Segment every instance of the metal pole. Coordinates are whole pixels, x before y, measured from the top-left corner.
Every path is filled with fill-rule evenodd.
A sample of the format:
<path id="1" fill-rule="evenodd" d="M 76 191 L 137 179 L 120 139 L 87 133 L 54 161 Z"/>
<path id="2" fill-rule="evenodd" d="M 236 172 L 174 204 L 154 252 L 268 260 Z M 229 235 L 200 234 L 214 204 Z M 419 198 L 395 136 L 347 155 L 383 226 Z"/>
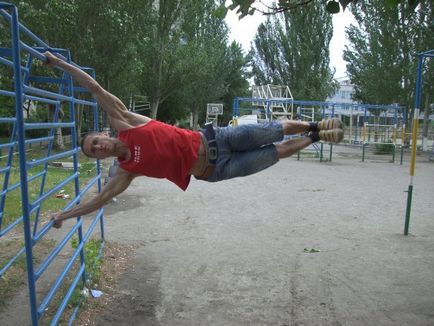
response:
<path id="1" fill-rule="evenodd" d="M 412 142 L 412 152 L 410 166 L 410 183 L 408 189 L 406 211 L 405 220 L 404 235 L 408 235 L 410 219 L 411 207 L 413 188 L 413 182 L 415 170 L 416 155 L 417 147 L 417 134 L 419 114 L 421 98 L 422 80 L 422 71 L 424 60 L 425 59 L 423 55 L 419 55 L 418 70 L 416 85 L 415 100 L 415 106 L 413 119 Z"/>
<path id="2" fill-rule="evenodd" d="M 329 159 L 330 163 L 332 160 L 332 154 L 333 148 L 333 144 L 330 144 L 330 148 Z"/>
<path id="3" fill-rule="evenodd" d="M 23 109 L 23 89 L 21 77 L 21 63 L 19 43 L 18 11 L 16 7 L 12 7 L 12 20 L 11 24 L 12 40 L 12 48 L 14 67 L 14 84 L 16 96 L 16 111 L 18 130 L 18 138 L 20 161 L 19 159 L 22 203 L 23 221 L 25 241 L 28 281 L 30 306 L 32 322 L 34 326 L 38 325 L 36 291 L 34 272 L 32 249 L 33 245 L 31 230 L 29 204 L 28 192 L 27 175 L 25 144 L 25 135 Z"/>
<path id="4" fill-rule="evenodd" d="M 320 162 L 324 161 L 323 160 L 323 149 L 324 145 L 322 142 L 320 145 Z"/>

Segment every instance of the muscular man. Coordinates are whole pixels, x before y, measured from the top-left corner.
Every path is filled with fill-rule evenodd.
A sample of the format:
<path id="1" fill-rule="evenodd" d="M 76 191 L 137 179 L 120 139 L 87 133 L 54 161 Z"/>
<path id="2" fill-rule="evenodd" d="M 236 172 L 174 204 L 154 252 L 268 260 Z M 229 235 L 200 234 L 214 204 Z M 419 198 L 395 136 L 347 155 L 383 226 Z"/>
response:
<path id="1" fill-rule="evenodd" d="M 337 119 L 328 119 L 317 123 L 289 120 L 275 121 L 264 124 L 217 128 L 208 127 L 202 131 L 191 131 L 175 127 L 129 111 L 118 98 L 104 89 L 89 75 L 46 51 L 47 66 L 60 68 L 68 73 L 82 86 L 90 91 L 104 111 L 108 114 L 111 126 L 118 132 L 118 138 L 111 138 L 101 132 L 91 132 L 82 137 L 81 146 L 82 152 L 87 156 L 99 159 L 110 157 L 117 157 L 120 163 L 116 173 L 102 191 L 90 200 L 81 203 L 70 210 L 56 213 L 53 217 L 55 227 L 60 228 L 63 220 L 88 214 L 98 209 L 115 196 L 126 190 L 135 177 L 144 176 L 168 179 L 185 191 L 188 186 L 192 175 L 198 179 L 213 182 L 253 174 L 273 165 L 281 159 L 288 157 L 311 144 L 320 140 L 337 143 L 343 139 L 342 122 Z M 305 137 L 283 141 L 284 135 L 306 133 Z"/>

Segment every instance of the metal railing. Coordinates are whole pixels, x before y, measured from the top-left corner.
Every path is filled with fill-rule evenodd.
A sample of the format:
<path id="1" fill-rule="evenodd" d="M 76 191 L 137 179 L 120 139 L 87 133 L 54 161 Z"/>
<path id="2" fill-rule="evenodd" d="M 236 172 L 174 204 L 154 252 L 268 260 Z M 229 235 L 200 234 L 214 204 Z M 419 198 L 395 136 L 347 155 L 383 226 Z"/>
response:
<path id="1" fill-rule="evenodd" d="M 11 114 L 0 117 L 0 128 L 9 128 L 9 136 L 0 145 L 4 155 L 0 161 L 0 177 L 2 181 L 2 188 L 0 194 L 0 241 L 8 241 L 12 237 L 23 237 L 25 245 L 5 261 L 0 262 L 0 276 L 5 275 L 21 255 L 26 255 L 29 307 L 32 325 L 38 325 L 50 305 L 52 312 L 50 324 L 55 326 L 64 316 L 64 312 L 77 286 L 86 282 L 85 245 L 91 235 L 97 233 L 96 226 L 100 224 L 101 250 L 104 244 L 103 212 L 101 208 L 91 221 L 89 226 L 85 227 L 81 218 L 77 218 L 76 222 L 60 240 L 52 240 L 58 236 L 49 236 L 54 222 L 46 219 L 48 212 L 43 210 L 44 203 L 51 199 L 67 185 L 73 184 L 74 194 L 63 209 L 68 209 L 79 203 L 85 193 L 95 187 L 101 191 L 101 173 L 98 161 L 95 174 L 81 190 L 80 187 L 81 179 L 78 162 L 80 149 L 78 145 L 75 108 L 78 104 L 93 110 L 94 120 L 93 130 L 98 130 L 98 118 L 97 105 L 94 100 L 83 100 L 75 97 L 76 89 L 70 76 L 64 72 L 57 79 L 50 76 L 34 76 L 34 59 L 46 61 L 44 52 L 48 50 L 62 57 L 72 64 L 68 50 L 52 48 L 19 22 L 17 8 L 9 3 L 0 2 L 0 19 L 3 25 L 10 28 L 7 42 L 11 47 L 0 48 L 0 66 L 13 83 L 10 89 L 0 89 L 0 106 L 12 102 L 15 108 Z M 55 109 L 51 121 L 26 121 L 23 110 L 25 100 L 33 101 L 41 111 L 49 105 Z M 59 159 L 72 160 L 72 168 L 69 175 L 49 186 L 47 180 L 50 176 L 49 162 Z M 34 258 L 34 247 L 44 239 L 49 239 L 56 242 L 49 253 L 40 261 L 36 262 Z M 64 130 L 71 135 L 71 142 L 65 150 L 54 152 L 55 133 L 57 129 Z M 13 191 L 19 191 L 22 213 L 15 217 L 8 213 L 7 200 Z M 28 144 L 43 142 L 47 145 L 38 157 L 29 156 Z M 73 237 L 77 237 L 79 245 L 65 259 L 66 253 L 60 260 L 59 255 Z M 59 113 L 65 102 L 69 107 L 69 121 L 59 121 Z M 30 133 L 36 130 L 47 130 L 48 136 L 29 138 Z M 55 275 L 49 267 L 55 264 L 63 264 L 62 270 Z M 27 44 L 21 41 L 23 35 L 30 38 L 37 46 Z M 77 305 L 69 315 L 69 324 L 75 317 L 78 309 Z M 43 276 L 49 282 L 42 289 L 38 282 Z M 94 77 L 94 70 L 87 68 L 81 68 L 89 73 Z M 35 191 L 31 186 L 35 182 L 39 183 L 39 189 Z M 52 299 L 57 295 L 61 295 L 60 304 Z M 17 227 L 23 225 L 23 232 Z"/>

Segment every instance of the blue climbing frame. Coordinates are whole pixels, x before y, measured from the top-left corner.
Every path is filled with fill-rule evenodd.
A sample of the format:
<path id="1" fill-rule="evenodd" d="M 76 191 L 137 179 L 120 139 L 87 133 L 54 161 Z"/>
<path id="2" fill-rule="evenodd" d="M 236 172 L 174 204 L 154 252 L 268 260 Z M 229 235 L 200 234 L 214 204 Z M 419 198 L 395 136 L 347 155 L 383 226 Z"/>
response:
<path id="1" fill-rule="evenodd" d="M 347 115 L 353 112 L 359 115 L 363 114 L 363 122 L 369 122 L 370 110 L 376 110 L 393 111 L 393 124 L 397 126 L 400 115 L 403 119 L 403 123 L 405 123 L 405 119 L 404 108 L 397 105 L 382 105 L 370 104 L 348 103 L 327 102 L 315 101 L 294 100 L 290 99 L 271 99 L 240 97 L 236 97 L 233 102 L 233 116 L 235 117 L 239 116 L 241 112 L 250 111 L 254 110 L 255 111 L 266 117 L 272 116 L 270 107 L 275 106 L 287 106 L 293 108 L 295 107 L 298 114 L 302 116 L 307 107 L 310 108 L 317 108 L 316 113 L 318 118 L 334 117 L 335 115 L 342 114 Z M 322 142 L 317 150 L 319 153 L 320 162 L 322 162 L 324 157 L 324 145 Z M 330 144 L 328 161 L 332 161 L 333 144 Z M 244 108 L 240 108 L 240 103 L 248 103 L 255 107 Z M 355 140 L 357 141 L 357 127 L 356 125 Z M 287 112 L 292 114 L 294 112 Z"/>
<path id="2" fill-rule="evenodd" d="M 81 87 L 74 87 L 72 79 L 68 74 L 62 72 L 60 77 L 37 76 L 33 74 L 35 70 L 34 58 L 47 61 L 43 53 L 48 50 L 72 63 L 69 51 L 64 49 L 52 48 L 19 22 L 17 8 L 9 3 L 0 2 L 0 21 L 3 26 L 10 27 L 9 37 L 0 44 L 0 70 L 14 82 L 9 85 L 0 79 L 0 104 L 13 103 L 15 108 L 14 113 L 0 117 L 0 125 L 9 127 L 10 139 L 0 142 L 0 153 L 6 151 L 7 155 L 0 157 L 0 176 L 3 186 L 0 196 L 0 241 L 8 241 L 12 231 L 21 235 L 19 225 L 23 225 L 25 245 L 9 260 L 0 262 L 0 276 L 4 275 L 20 256 L 25 254 L 27 265 L 29 302 L 32 325 L 38 325 L 42 317 L 49 308 L 54 314 L 49 324 L 56 325 L 62 317 L 76 287 L 85 284 L 89 271 L 85 271 L 85 244 L 92 235 L 97 233 L 96 225 L 100 224 L 99 233 L 101 240 L 100 254 L 104 246 L 103 209 L 99 210 L 88 226 L 84 226 L 81 218 L 77 218 L 76 222 L 62 239 L 58 240 L 53 249 L 37 264 L 34 259 L 35 248 L 42 240 L 51 238 L 48 233 L 52 229 L 53 221 L 42 221 L 42 216 L 49 214 L 43 210 L 44 202 L 52 198 L 68 184 L 73 183 L 75 194 L 63 209 L 68 209 L 79 203 L 85 193 L 95 187 L 101 191 L 101 175 L 99 162 L 96 162 L 95 176 L 80 190 L 77 135 L 75 116 L 75 107 L 80 105 L 93 111 L 94 121 L 93 129 L 98 131 L 98 115 L 96 102 L 90 97 L 86 100 L 76 98 L 77 93 L 86 93 Z M 72 159 L 73 168 L 67 176 L 49 189 L 47 185 L 50 172 L 49 162 L 59 159 Z M 24 104 L 32 103 L 40 110 L 45 110 L 50 106 L 55 109 L 51 122 L 31 122 L 24 115 Z M 70 253 L 65 263 L 62 259 L 63 270 L 55 272 L 49 268 L 74 235 L 78 240 L 77 248 Z M 21 192 L 22 216 L 9 216 L 6 207 L 7 198 L 15 190 Z M 70 148 L 54 153 L 55 130 L 60 128 L 71 135 Z M 45 144 L 43 157 L 29 157 L 28 153 L 32 144 Z M 30 138 L 28 133 L 37 129 L 47 130 L 47 136 Z M 66 104 L 69 108 L 69 121 L 60 121 L 60 112 Z M 67 291 L 55 308 L 53 298 L 58 295 L 61 287 Z M 74 320 L 79 306 L 78 304 L 68 317 L 70 324 Z M 19 172 L 19 181 L 13 184 L 11 175 Z M 37 284 L 44 274 L 44 282 L 49 282 L 49 288 L 46 283 L 43 288 Z M 94 77 L 94 71 L 89 68 L 80 68 Z M 39 190 L 32 190 L 35 183 L 39 185 Z M 15 159 L 19 164 L 19 169 L 13 165 Z M 26 44 L 23 39 L 30 40 L 32 45 Z M 1 89 L 4 85 L 10 89 Z"/>

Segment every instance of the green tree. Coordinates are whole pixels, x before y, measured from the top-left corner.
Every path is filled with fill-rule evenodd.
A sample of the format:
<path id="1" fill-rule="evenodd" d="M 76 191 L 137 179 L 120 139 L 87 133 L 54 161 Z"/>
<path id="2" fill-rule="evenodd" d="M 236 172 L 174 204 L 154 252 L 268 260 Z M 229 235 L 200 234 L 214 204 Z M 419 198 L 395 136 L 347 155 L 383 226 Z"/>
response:
<path id="1" fill-rule="evenodd" d="M 327 14 L 322 6 L 309 5 L 301 8 L 291 14 L 285 13 L 270 17 L 265 23 L 260 25 L 254 40 L 253 55 L 253 74 L 257 85 L 269 84 L 288 85 L 295 98 L 309 100 L 323 100 L 335 91 L 336 85 L 333 79 L 333 73 L 329 67 L 329 45 L 332 35 L 332 26 L 331 17 Z"/>
<path id="2" fill-rule="evenodd" d="M 225 80 L 224 80 L 226 92 L 220 99 L 220 101 L 224 106 L 224 113 L 222 119 L 222 124 L 227 124 L 232 117 L 232 111 L 233 99 L 236 97 L 244 97 L 249 96 L 249 84 L 248 80 L 251 76 L 251 72 L 249 70 L 251 59 L 249 55 L 245 55 L 240 44 L 233 42 L 227 47 L 224 66 L 225 76 Z"/>
<path id="3" fill-rule="evenodd" d="M 214 15 L 217 6 L 214 1 L 186 0 L 129 0 L 121 2 L 113 0 L 76 0 L 68 2 L 61 0 L 23 0 L 18 2 L 20 19 L 29 29 L 53 47 L 70 49 L 74 61 L 81 65 L 95 68 L 97 79 L 104 87 L 127 103 L 131 94 L 147 95 L 151 99 L 153 106 L 152 116 L 172 120 L 179 120 L 191 111 L 198 112 L 204 108 L 203 104 L 220 98 L 231 91 L 228 85 L 232 83 L 229 71 L 234 74 L 233 67 L 227 67 L 231 62 L 228 58 L 227 27 L 222 19 Z M 163 111 L 158 116 L 160 105 Z M 87 113 L 83 111 L 82 115 L 86 117 Z M 24 41 L 34 44 L 29 39 Z M 167 101 L 167 105 L 161 105 Z"/>
<path id="4" fill-rule="evenodd" d="M 347 62 L 347 71 L 350 78 L 355 87 L 354 99 L 364 102 L 385 104 L 398 103 L 408 107 L 412 106 L 414 93 L 417 62 L 415 54 L 434 47 L 432 20 L 433 4 L 428 2 L 420 5 L 414 12 L 405 2 L 395 7 L 384 7 L 381 0 L 362 3 L 352 9 L 357 25 L 351 25 L 346 32 L 350 43 L 344 51 L 344 58 Z M 433 85 L 432 72 L 431 68 L 431 74 L 427 74 L 428 84 Z"/>

